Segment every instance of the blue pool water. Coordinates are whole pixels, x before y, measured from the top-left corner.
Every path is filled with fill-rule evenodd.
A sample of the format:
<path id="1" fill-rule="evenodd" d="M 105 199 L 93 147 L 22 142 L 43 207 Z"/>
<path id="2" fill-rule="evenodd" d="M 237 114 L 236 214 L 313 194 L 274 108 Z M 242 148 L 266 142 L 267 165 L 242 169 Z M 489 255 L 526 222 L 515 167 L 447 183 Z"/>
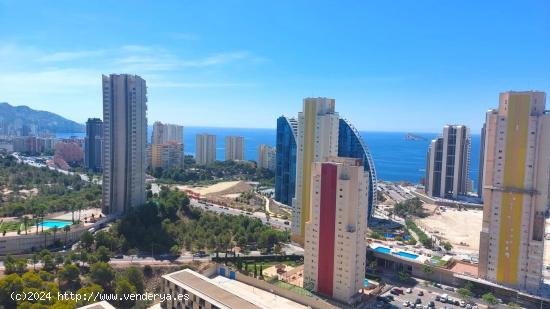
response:
<path id="1" fill-rule="evenodd" d="M 62 228 L 65 226 L 73 224 L 69 221 L 45 221 L 39 224 L 39 226 L 41 226 L 49 228 L 57 227 L 58 228 Z"/>
<path id="2" fill-rule="evenodd" d="M 418 255 L 406 252 L 399 252 L 395 253 L 393 253 L 393 254 L 406 258 L 411 259 L 415 260 L 414 259 L 418 258 Z M 386 247 L 380 247 L 382 246 L 375 248 L 374 251 L 381 253 L 387 254 L 391 254 L 391 249 Z"/>
<path id="3" fill-rule="evenodd" d="M 368 287 L 369 283 L 368 279 L 364 279 L 364 287 Z"/>
<path id="4" fill-rule="evenodd" d="M 414 259 L 418 258 L 418 255 L 406 252 L 398 252 L 397 255 L 398 255 L 405 258 Z"/>
<path id="5" fill-rule="evenodd" d="M 382 247 L 378 247 L 374 249 L 374 251 L 382 253 L 389 254 L 391 253 L 391 249 L 390 248 Z"/>

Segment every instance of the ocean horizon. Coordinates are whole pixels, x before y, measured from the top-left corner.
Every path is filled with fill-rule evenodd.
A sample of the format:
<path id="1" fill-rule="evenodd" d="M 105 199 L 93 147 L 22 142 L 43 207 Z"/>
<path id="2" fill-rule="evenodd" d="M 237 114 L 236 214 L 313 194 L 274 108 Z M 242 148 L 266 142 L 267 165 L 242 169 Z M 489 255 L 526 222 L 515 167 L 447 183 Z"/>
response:
<path id="1" fill-rule="evenodd" d="M 372 155 L 379 180 L 395 182 L 404 181 L 418 184 L 425 175 L 426 155 L 430 141 L 438 136 L 438 133 L 359 131 Z M 276 129 L 231 128 L 217 127 L 184 127 L 184 152 L 188 155 L 195 155 L 195 135 L 205 133 L 216 135 L 216 160 L 224 160 L 225 153 L 224 146 L 226 136 L 243 136 L 245 140 L 245 159 L 256 161 L 258 156 L 258 148 L 260 144 L 275 146 L 276 142 Z M 480 134 L 472 134 L 472 142 L 470 162 L 470 177 L 474 182 L 474 187 L 477 186 L 479 164 Z M 83 137 L 85 133 L 57 133 L 57 138 L 66 138 L 72 136 Z M 424 138 L 424 140 L 407 140 L 404 135 L 411 133 Z M 152 126 L 148 126 L 148 141 L 151 137 Z"/>

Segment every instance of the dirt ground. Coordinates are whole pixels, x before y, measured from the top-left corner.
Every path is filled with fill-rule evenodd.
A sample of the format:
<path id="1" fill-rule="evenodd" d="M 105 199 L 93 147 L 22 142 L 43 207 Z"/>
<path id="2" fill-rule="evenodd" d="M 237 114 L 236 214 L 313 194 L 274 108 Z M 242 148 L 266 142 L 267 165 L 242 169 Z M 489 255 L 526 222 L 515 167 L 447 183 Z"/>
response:
<path id="1" fill-rule="evenodd" d="M 482 218 L 483 214 L 482 210 L 459 210 L 448 208 L 444 211 L 435 211 L 435 206 L 429 205 L 425 205 L 425 207 L 431 215 L 425 218 L 414 220 L 420 225 L 425 228 L 435 236 L 439 235 L 453 244 L 454 251 L 461 253 L 477 253 L 479 248 L 479 240 L 482 223 Z"/>
<path id="2" fill-rule="evenodd" d="M 221 194 L 219 195 L 228 194 L 232 194 L 249 191 L 251 188 L 251 186 L 241 181 L 230 181 L 226 182 L 222 182 L 212 185 L 203 187 L 181 186 L 176 186 L 181 190 L 190 190 L 204 196 L 212 194 Z"/>

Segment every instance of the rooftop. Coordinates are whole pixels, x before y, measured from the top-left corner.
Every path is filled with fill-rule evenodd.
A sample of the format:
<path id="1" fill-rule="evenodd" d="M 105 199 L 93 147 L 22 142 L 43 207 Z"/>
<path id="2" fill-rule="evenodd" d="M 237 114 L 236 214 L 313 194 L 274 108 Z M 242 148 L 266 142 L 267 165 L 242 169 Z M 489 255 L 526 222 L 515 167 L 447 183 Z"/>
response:
<path id="1" fill-rule="evenodd" d="M 164 276 L 166 279 L 184 288 L 194 294 L 222 308 L 226 307 L 231 308 L 245 309 L 268 308 L 307 308 L 297 303 L 267 291 L 221 276 L 211 279 L 188 269 L 170 274 Z"/>

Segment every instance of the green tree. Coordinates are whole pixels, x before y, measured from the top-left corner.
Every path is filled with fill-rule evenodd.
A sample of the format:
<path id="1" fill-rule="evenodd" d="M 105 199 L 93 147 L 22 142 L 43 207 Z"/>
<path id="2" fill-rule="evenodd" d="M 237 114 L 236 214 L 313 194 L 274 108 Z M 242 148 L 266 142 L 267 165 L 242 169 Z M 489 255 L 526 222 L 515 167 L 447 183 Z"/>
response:
<path id="1" fill-rule="evenodd" d="M 94 240 L 94 238 L 92 234 L 88 231 L 86 231 L 82 233 L 80 237 L 80 240 L 82 247 L 89 250 L 93 244 Z"/>
<path id="2" fill-rule="evenodd" d="M 73 290 L 77 288 L 80 284 L 80 271 L 78 267 L 76 265 L 72 264 L 68 264 L 63 267 L 58 273 L 58 277 L 62 286 L 69 288 Z"/>
<path id="3" fill-rule="evenodd" d="M 136 287 L 131 284 L 127 279 L 121 278 L 116 281 L 115 293 L 117 294 L 119 300 L 118 301 L 118 306 L 121 308 L 131 308 L 135 305 L 135 301 L 132 300 L 127 297 L 124 297 L 124 295 L 128 295 L 137 293 Z"/>
<path id="4" fill-rule="evenodd" d="M 12 293 L 21 293 L 24 287 L 22 278 L 16 274 L 10 274 L 0 280 L 0 304 L 2 304 L 8 308 L 16 308 L 16 300 L 12 297 Z"/>
<path id="5" fill-rule="evenodd" d="M 77 307 L 82 307 L 91 304 L 97 295 L 101 294 L 105 291 L 104 290 L 100 285 L 96 284 L 93 284 L 82 288 L 77 291 L 77 294 L 81 295 L 80 299 L 82 300 L 77 303 Z"/>
<path id="6" fill-rule="evenodd" d="M 411 278 L 410 274 L 409 274 L 405 272 L 400 272 L 399 271 L 398 276 L 399 281 L 405 282 L 410 280 Z"/>
<path id="7" fill-rule="evenodd" d="M 105 262 L 109 262 L 111 258 L 111 252 L 105 246 L 101 246 L 96 250 L 96 254 L 95 254 L 98 261 Z"/>
<path id="8" fill-rule="evenodd" d="M 145 276 L 149 278 L 153 276 L 153 270 L 151 266 L 149 265 L 145 265 L 143 268 L 143 272 L 144 276 Z"/>
<path id="9" fill-rule="evenodd" d="M 473 294 L 470 290 L 463 288 L 459 288 L 458 290 L 457 288 L 457 293 L 463 298 L 467 300 L 471 298 L 473 295 Z"/>
<path id="10" fill-rule="evenodd" d="M 90 277 L 94 283 L 101 285 L 106 290 L 111 284 L 115 276 L 115 273 L 112 267 L 108 264 L 104 262 L 97 262 L 92 265 L 90 269 Z"/>
<path id="11" fill-rule="evenodd" d="M 491 293 L 489 292 L 482 295 L 482 300 L 486 303 L 490 305 L 494 305 L 498 304 L 498 299 Z"/>
<path id="12" fill-rule="evenodd" d="M 141 269 L 136 267 L 131 267 L 127 269 L 126 270 L 124 274 L 125 278 L 135 287 L 138 293 L 143 293 L 145 289 L 144 276 L 144 275 Z"/>

